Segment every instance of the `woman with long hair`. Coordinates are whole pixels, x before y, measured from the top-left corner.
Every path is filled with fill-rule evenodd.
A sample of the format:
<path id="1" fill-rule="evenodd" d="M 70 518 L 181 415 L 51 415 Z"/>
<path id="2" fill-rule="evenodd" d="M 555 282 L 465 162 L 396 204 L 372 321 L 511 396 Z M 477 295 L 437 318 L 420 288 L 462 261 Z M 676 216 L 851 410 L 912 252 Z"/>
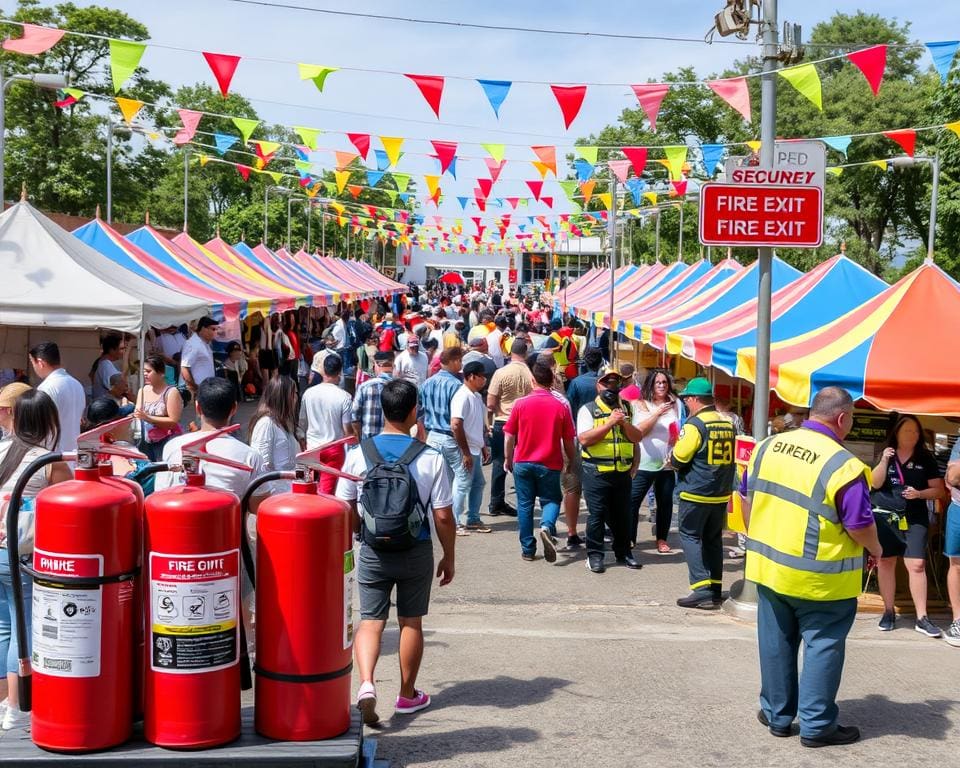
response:
<path id="1" fill-rule="evenodd" d="M 0 442 L 0 509 L 5 519 L 7 504 L 15 484 L 29 464 L 55 448 L 59 442 L 60 428 L 57 407 L 49 396 L 22 383 L 12 383 L 0 391 L 0 424 L 8 436 Z M 16 617 L 13 600 L 13 578 L 19 578 L 22 585 L 26 623 L 30 624 L 32 605 L 32 579 L 24 574 L 12 574 L 9 568 L 7 552 L 6 525 L 0 532 L 0 660 L 5 666 L 6 675 L 0 683 L 0 696 L 6 695 L 0 705 L 0 728 L 7 730 L 27 726 L 31 715 L 20 710 L 18 695 L 18 662 L 16 644 L 11 641 L 17 631 Z M 69 479 L 72 475 L 65 463 L 58 462 L 35 474 L 26 485 L 19 521 L 18 542 L 21 556 L 33 553 L 34 526 L 33 501 L 39 491 L 48 485 Z M 28 642 L 31 635 L 28 627 Z"/>
<path id="2" fill-rule="evenodd" d="M 884 553 L 878 564 L 878 583 L 884 606 L 884 613 L 877 627 L 882 631 L 894 630 L 896 619 L 894 600 L 896 588 L 896 564 L 898 558 L 902 558 L 909 577 L 909 587 L 916 614 L 915 631 L 938 639 L 943 633 L 927 616 L 926 548 L 928 539 L 929 517 L 927 502 L 944 496 L 945 488 L 935 458 L 924 442 L 922 426 L 915 416 L 903 415 L 896 422 L 888 437 L 879 462 L 872 470 L 871 496 Z"/>
<path id="3" fill-rule="evenodd" d="M 160 355 L 148 355 L 145 360 L 143 370 L 144 384 L 137 396 L 134 417 L 141 422 L 142 433 L 139 447 L 151 461 L 161 461 L 164 446 L 170 438 L 181 433 L 180 419 L 183 411 L 183 400 L 177 387 L 167 384 L 165 375 L 166 365 Z"/>
<path id="4" fill-rule="evenodd" d="M 296 384 L 289 377 L 281 376 L 267 382 L 256 411 L 249 424 L 250 446 L 263 459 L 263 472 L 292 470 L 295 466 L 295 458 L 300 449 L 300 444 L 295 436 L 298 394 Z M 268 484 L 268 493 L 279 493 L 291 490 L 291 481 L 274 481 Z"/>
<path id="5" fill-rule="evenodd" d="M 634 452 L 634 472 L 631 495 L 631 541 L 637 542 L 640 507 L 649 490 L 653 489 L 656 508 L 653 527 L 658 554 L 667 555 L 672 551 L 667 539 L 673 512 L 673 499 L 676 477 L 674 470 L 667 466 L 667 458 L 679 434 L 682 407 L 674 389 L 670 374 L 666 369 L 656 368 L 648 372 L 640 386 L 640 396 L 633 410 L 633 422 L 643 435 L 639 451 Z"/>

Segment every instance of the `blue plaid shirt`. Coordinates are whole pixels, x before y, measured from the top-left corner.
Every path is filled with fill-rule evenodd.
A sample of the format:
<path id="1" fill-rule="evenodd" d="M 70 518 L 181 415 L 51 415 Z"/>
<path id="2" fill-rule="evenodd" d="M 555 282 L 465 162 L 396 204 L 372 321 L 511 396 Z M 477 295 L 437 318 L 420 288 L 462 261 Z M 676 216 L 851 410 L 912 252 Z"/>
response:
<path id="1" fill-rule="evenodd" d="M 451 402 L 455 393 L 462 385 L 462 381 L 449 371 L 441 370 L 437 374 L 427 379 L 419 391 L 418 404 L 422 412 L 424 425 L 427 431 L 451 435 Z"/>
<path id="2" fill-rule="evenodd" d="M 384 420 L 381 401 L 381 392 L 385 383 L 390 381 L 392 377 L 386 374 L 380 374 L 365 381 L 357 388 L 353 402 L 352 411 L 352 421 L 361 423 L 361 440 L 380 434 L 383 428 Z"/>

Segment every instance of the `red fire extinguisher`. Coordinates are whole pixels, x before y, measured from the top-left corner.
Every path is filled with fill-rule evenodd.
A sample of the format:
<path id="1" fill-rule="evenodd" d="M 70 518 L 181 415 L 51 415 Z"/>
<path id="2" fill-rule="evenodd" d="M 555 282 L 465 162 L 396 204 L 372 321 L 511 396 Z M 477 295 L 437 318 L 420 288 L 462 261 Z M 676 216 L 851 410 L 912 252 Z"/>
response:
<path id="1" fill-rule="evenodd" d="M 146 500 L 144 560 L 146 575 L 144 596 L 146 635 L 144 738 L 158 746 L 178 748 L 205 748 L 229 742 L 240 736 L 240 654 L 242 621 L 240 607 L 240 501 L 233 492 L 206 487 L 200 460 L 249 472 L 250 466 L 206 453 L 205 446 L 212 440 L 240 429 L 238 424 L 226 428 L 204 434 L 182 448 L 182 469 L 187 484 L 152 493 Z"/>
<path id="2" fill-rule="evenodd" d="M 97 457 L 104 454 L 146 458 L 135 450 L 102 443 L 101 438 L 129 419 L 124 419 L 101 426 L 79 436 L 77 453 L 50 453 L 34 461 L 21 475 L 12 493 L 7 519 L 8 546 L 11 574 L 19 567 L 33 577 L 32 660 L 28 658 L 21 584 L 17 577 L 12 581 L 17 614 L 21 709 L 32 712 L 31 738 L 38 746 L 55 751 L 72 752 L 95 751 L 124 743 L 132 731 L 136 588 L 135 581 L 140 560 L 143 498 L 125 484 L 103 477 Z M 22 494 L 31 476 L 56 461 L 76 461 L 75 479 L 44 488 L 35 499 L 35 547 L 31 566 L 19 562 L 17 529 Z"/>
<path id="3" fill-rule="evenodd" d="M 329 495 L 318 495 L 315 470 L 355 479 L 318 461 L 319 452 L 334 445 L 356 441 L 352 437 L 298 455 L 294 472 L 275 472 L 256 479 L 243 496 L 246 503 L 257 486 L 274 478 L 293 479 L 292 491 L 267 498 L 259 506 L 257 517 L 256 582 L 256 649 L 255 726 L 258 733 L 269 738 L 292 741 L 328 739 L 344 733 L 349 727 L 353 632 L 352 600 L 355 572 L 350 509 L 346 503 Z"/>

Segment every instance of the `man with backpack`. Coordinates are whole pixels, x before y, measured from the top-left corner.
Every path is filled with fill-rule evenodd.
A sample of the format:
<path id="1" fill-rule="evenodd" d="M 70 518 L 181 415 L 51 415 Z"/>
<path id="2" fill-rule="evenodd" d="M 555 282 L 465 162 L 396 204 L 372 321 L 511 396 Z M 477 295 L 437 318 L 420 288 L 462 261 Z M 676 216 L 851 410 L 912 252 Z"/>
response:
<path id="1" fill-rule="evenodd" d="M 348 453 L 342 471 L 361 478 L 358 482 L 340 478 L 336 495 L 349 503 L 353 511 L 355 528 L 361 539 L 357 572 L 361 617 L 355 640 L 355 657 L 360 680 L 357 702 L 365 723 L 371 725 L 379 721 L 374 675 L 394 587 L 400 635 L 399 647 L 401 682 L 394 712 L 407 715 L 430 706 L 430 696 L 415 687 L 423 652 L 422 618 L 428 611 L 432 577 L 436 574 L 440 587 L 450 583 L 454 576 L 455 525 L 452 510 L 451 472 L 438 451 L 408 436 L 417 420 L 417 388 L 409 382 L 397 379 L 383 384 L 381 402 L 385 423 L 382 433 L 364 441 Z M 443 556 L 434 570 L 432 535 L 439 540 Z"/>

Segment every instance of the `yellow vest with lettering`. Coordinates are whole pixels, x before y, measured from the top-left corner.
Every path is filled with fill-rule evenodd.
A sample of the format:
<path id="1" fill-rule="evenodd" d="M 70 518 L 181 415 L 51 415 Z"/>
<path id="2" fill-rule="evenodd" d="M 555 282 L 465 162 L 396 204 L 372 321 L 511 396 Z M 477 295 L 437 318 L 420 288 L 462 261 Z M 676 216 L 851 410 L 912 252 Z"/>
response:
<path id="1" fill-rule="evenodd" d="M 602 440 L 588 447 L 582 447 L 582 457 L 584 461 L 596 465 L 599 472 L 628 472 L 632 466 L 634 451 L 634 444 L 624 435 L 620 426 L 617 426 L 607 432 Z M 598 398 L 591 404 L 593 419 L 593 429 L 605 423 L 612 410 Z M 624 410 L 628 423 L 631 417 L 631 411 L 628 403 L 622 402 L 620 407 Z"/>
<path id="2" fill-rule="evenodd" d="M 746 578 L 786 596 L 823 601 L 857 597 L 862 591 L 863 548 L 851 538 L 842 526 L 836 505 L 836 494 L 844 486 L 862 476 L 869 485 L 871 472 L 866 465 L 831 437 L 806 427 L 768 438 L 756 446 L 748 467 L 748 495 L 751 505 L 747 545 Z"/>

